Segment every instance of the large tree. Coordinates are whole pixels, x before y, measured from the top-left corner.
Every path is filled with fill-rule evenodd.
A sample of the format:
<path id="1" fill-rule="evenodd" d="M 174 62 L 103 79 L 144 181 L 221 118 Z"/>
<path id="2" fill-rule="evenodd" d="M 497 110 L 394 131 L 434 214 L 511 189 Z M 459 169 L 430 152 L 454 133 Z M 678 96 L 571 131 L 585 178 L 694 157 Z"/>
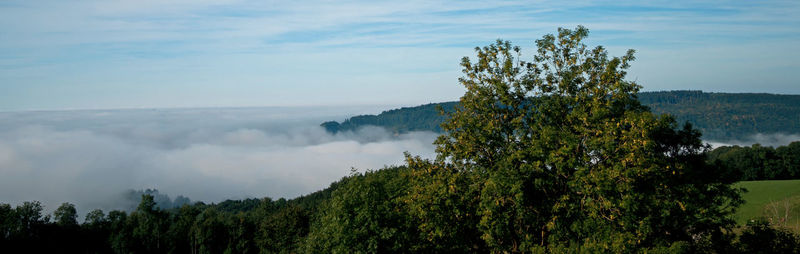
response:
<path id="1" fill-rule="evenodd" d="M 610 57 L 604 47 L 589 48 L 583 42 L 589 31 L 580 26 L 575 29 L 559 29 L 557 35 L 547 35 L 536 41 L 537 51 L 531 60 L 523 60 L 521 49 L 504 40 L 476 50 L 478 59 L 462 58 L 463 75 L 459 82 L 467 89 L 459 104 L 442 126 L 446 133 L 436 141 L 438 157 L 433 161 L 409 158 L 409 164 L 415 171 L 416 182 L 406 200 L 411 210 L 421 222 L 420 228 L 429 240 L 462 241 L 464 249 L 521 252 L 570 248 L 617 250 L 669 246 L 677 242 L 698 246 L 701 240 L 719 236 L 720 231 L 732 225 L 731 212 L 741 202 L 738 192 L 729 185 L 733 180 L 719 177 L 718 169 L 705 163 L 705 152 L 709 149 L 699 139 L 700 133 L 687 124 L 680 129 L 671 116 L 656 116 L 638 102 L 636 95 L 641 86 L 625 79 L 626 71 L 634 57 L 632 49 L 620 57 Z M 441 233 L 458 234 L 462 237 L 449 237 Z M 481 239 L 462 239 L 474 235 Z M 451 232 L 452 227 L 458 227 L 460 232 Z"/>

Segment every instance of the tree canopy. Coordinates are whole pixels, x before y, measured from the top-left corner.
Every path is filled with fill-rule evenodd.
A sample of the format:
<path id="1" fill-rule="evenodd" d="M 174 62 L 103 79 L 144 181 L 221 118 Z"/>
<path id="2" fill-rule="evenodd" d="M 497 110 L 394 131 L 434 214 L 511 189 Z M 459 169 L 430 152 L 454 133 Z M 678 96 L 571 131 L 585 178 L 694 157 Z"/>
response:
<path id="1" fill-rule="evenodd" d="M 477 59 L 462 58 L 463 76 L 459 81 L 467 90 L 456 109 L 441 126 L 446 132 L 437 141 L 437 158 L 432 162 L 409 157 L 409 162 L 422 178 L 444 178 L 427 184 L 451 186 L 416 188 L 414 195 L 454 198 L 450 192 L 462 192 L 473 197 L 458 197 L 453 202 L 468 202 L 462 212 L 468 221 L 479 221 L 473 228 L 492 252 L 523 252 L 577 247 L 605 251 L 667 246 L 676 242 L 696 243 L 697 236 L 714 236 L 734 224 L 729 215 L 740 202 L 738 191 L 730 187 L 733 179 L 719 178 L 718 169 L 705 164 L 706 148 L 699 139 L 700 133 L 687 124 L 680 129 L 670 116 L 656 116 L 638 102 L 636 95 L 641 86 L 624 78 L 634 56 L 633 49 L 620 57 L 610 57 L 602 46 L 590 48 L 583 43 L 589 31 L 580 26 L 575 29 L 559 29 L 558 35 L 547 35 L 536 41 L 537 53 L 531 60 L 523 60 L 520 48 L 502 40 L 486 47 L 476 48 Z M 422 214 L 450 212 L 437 209 L 434 203 L 417 204 Z M 422 227 L 433 235 L 445 229 L 445 224 L 431 223 L 438 226 Z M 469 180 L 459 186 L 451 185 L 463 177 Z M 426 199 L 412 199 L 410 203 L 439 201 Z"/>

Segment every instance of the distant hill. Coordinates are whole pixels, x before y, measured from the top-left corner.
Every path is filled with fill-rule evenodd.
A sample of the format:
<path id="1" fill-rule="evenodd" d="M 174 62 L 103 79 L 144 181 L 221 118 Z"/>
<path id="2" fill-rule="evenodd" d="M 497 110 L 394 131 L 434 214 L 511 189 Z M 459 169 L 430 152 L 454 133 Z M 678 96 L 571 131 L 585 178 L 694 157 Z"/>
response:
<path id="1" fill-rule="evenodd" d="M 333 121 L 326 122 L 320 125 L 325 127 L 327 131 L 334 133 L 341 131 L 351 131 L 363 126 L 370 125 L 383 127 L 395 133 L 404 133 L 414 131 L 426 131 L 443 132 L 439 125 L 445 120 L 445 116 L 439 114 L 438 108 L 440 107 L 446 111 L 450 111 L 458 105 L 458 102 L 445 102 L 443 103 L 434 103 L 413 107 L 406 107 L 385 111 L 378 115 L 360 115 L 347 119 L 340 123 Z"/>
<path id="2" fill-rule="evenodd" d="M 641 102 L 657 114 L 671 114 L 681 123 L 688 121 L 702 131 L 704 140 L 718 140 L 741 139 L 751 135 L 776 133 L 793 134 L 800 133 L 800 95 L 785 95 L 754 93 L 707 93 L 700 91 L 664 91 L 660 92 L 642 92 L 638 95 Z M 413 131 L 427 131 L 442 132 L 439 125 L 446 118 L 438 113 L 438 107 L 450 112 L 459 102 L 442 102 L 385 111 L 378 115 L 359 115 L 340 122 L 331 121 L 320 124 L 330 132 L 351 131 L 363 126 L 370 125 L 383 127 L 395 133 L 403 133 Z"/>

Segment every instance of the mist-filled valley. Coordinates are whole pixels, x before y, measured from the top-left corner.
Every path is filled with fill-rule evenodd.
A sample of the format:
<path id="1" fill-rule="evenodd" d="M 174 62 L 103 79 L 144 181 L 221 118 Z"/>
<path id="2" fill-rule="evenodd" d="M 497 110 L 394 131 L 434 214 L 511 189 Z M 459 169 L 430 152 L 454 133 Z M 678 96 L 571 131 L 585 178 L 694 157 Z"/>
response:
<path id="1" fill-rule="evenodd" d="M 130 211 L 138 204 L 141 192 L 148 189 L 158 190 L 162 196 L 189 198 L 193 201 L 218 202 L 228 199 L 261 198 L 292 198 L 320 190 L 354 170 L 379 169 L 389 165 L 404 165 L 404 152 L 429 158 L 434 154 L 433 140 L 440 134 L 429 131 L 391 132 L 382 127 L 366 125 L 354 130 L 330 133 L 318 125 L 324 121 L 346 119 L 352 115 L 377 113 L 389 106 L 366 107 L 314 107 L 157 109 L 3 112 L 0 116 L 0 202 L 14 204 L 34 200 L 42 201 L 46 211 L 51 211 L 64 202 L 75 203 L 80 215 L 93 209 Z M 734 145 L 747 146 L 754 144 L 777 147 L 800 139 L 800 134 L 755 134 L 733 140 L 705 140 L 713 147 Z"/>
<path id="2" fill-rule="evenodd" d="M 800 1 L 406 1 L 254 1 L 250 0 L 102 1 L 0 1 L 0 253 L 641 253 L 800 253 L 800 73 Z"/>
<path id="3" fill-rule="evenodd" d="M 50 212 L 63 202 L 74 203 L 82 215 L 96 207 L 107 211 L 114 209 L 129 210 L 138 204 L 140 196 L 125 198 L 128 190 L 156 189 L 173 198 L 182 195 L 194 201 L 217 202 L 227 199 L 258 198 L 291 198 L 325 188 L 331 183 L 350 173 L 351 169 L 375 169 L 404 162 L 403 151 L 425 156 L 433 155 L 432 142 L 437 134 L 429 132 L 417 132 L 395 135 L 376 127 L 332 134 L 319 127 L 320 122 L 332 119 L 343 119 L 352 114 L 374 113 L 382 107 L 288 107 L 282 108 L 154 109 L 18 112 L 0 113 L 0 185 L 0 202 L 15 205 L 24 201 L 39 200 Z"/>

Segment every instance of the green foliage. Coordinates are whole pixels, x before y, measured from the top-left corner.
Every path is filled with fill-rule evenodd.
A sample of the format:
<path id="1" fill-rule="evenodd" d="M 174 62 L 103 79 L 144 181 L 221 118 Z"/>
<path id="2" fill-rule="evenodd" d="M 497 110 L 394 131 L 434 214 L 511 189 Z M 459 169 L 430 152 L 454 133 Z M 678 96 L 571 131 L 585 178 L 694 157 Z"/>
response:
<path id="1" fill-rule="evenodd" d="M 73 226 L 77 226 L 78 222 L 77 221 L 77 213 L 76 209 L 74 205 L 69 203 L 64 203 L 54 211 L 54 217 L 55 221 L 59 226 L 66 227 Z"/>
<path id="2" fill-rule="evenodd" d="M 148 209 L 149 199 L 143 202 L 142 208 L 128 215 L 121 211 L 110 211 L 106 217 L 101 209 L 89 212 L 78 230 L 73 231 L 55 222 L 45 221 L 35 202 L 29 202 L 14 208 L 7 204 L 0 204 L 0 232 L 6 232 L 0 241 L 6 250 L 24 249 L 30 252 L 136 253 L 145 250 L 156 253 L 256 253 L 341 252 L 408 252 L 441 253 L 492 252 L 481 235 L 481 216 L 473 213 L 480 205 L 479 174 L 457 168 L 447 163 L 426 160 L 409 156 L 409 166 L 355 174 L 333 184 L 331 188 L 292 200 L 260 199 L 257 207 L 244 211 L 224 211 L 215 205 L 196 204 L 170 210 Z M 648 253 L 749 253 L 754 249 L 771 251 L 793 246 L 791 240 L 797 236 L 771 223 L 766 227 L 735 230 L 748 233 L 714 235 L 708 234 L 694 235 L 691 241 L 681 240 L 641 249 Z M 591 239 L 552 242 L 546 246 L 533 246 L 528 252 L 619 252 L 630 249 L 627 236 L 623 232 L 597 231 Z M 137 243 L 136 231 L 144 221 L 137 214 L 146 212 L 167 214 L 162 219 L 166 226 L 153 234 L 162 235 L 164 247 L 159 248 L 154 241 Z M 753 189 L 748 195 L 766 191 L 775 194 L 793 185 L 775 181 L 755 187 L 750 182 L 740 185 Z M 20 220 L 16 213 L 17 209 L 28 212 L 27 218 L 38 218 L 39 224 L 30 230 L 17 231 Z M 222 202 L 226 204 L 244 204 L 252 201 L 244 200 L 240 202 Z M 762 193 L 756 196 L 766 199 L 771 196 Z M 771 191 L 764 185 L 776 186 Z"/>
<path id="3" fill-rule="evenodd" d="M 105 216 L 104 212 L 100 209 L 96 209 L 91 211 L 86 215 L 84 220 L 84 224 L 93 225 L 100 225 L 107 222 Z"/>
<path id="4" fill-rule="evenodd" d="M 259 234 L 256 240 L 258 245 L 262 247 L 262 252 L 275 253 L 289 253 L 300 248 L 303 238 L 308 235 L 310 219 L 308 211 L 296 205 L 292 205 L 287 207 L 269 215 L 261 221 Z"/>
<path id="5" fill-rule="evenodd" d="M 234 215 L 231 219 L 232 222 L 229 230 L 233 232 L 230 234 L 231 244 L 226 252 L 233 253 L 258 253 L 259 249 L 254 238 L 258 230 L 258 218 L 252 214 L 242 212 Z"/>
<path id="6" fill-rule="evenodd" d="M 163 210 L 175 208 L 179 208 L 185 204 L 190 204 L 193 202 L 191 200 L 183 196 L 178 196 L 173 200 L 167 195 L 159 193 L 159 191 L 155 189 L 151 189 L 137 190 L 130 189 L 123 193 L 123 197 L 126 202 L 128 207 L 125 207 L 125 210 L 132 210 L 136 209 L 138 204 L 140 204 L 141 196 L 144 195 L 152 196 L 154 201 L 156 207 Z"/>
<path id="7" fill-rule="evenodd" d="M 12 207 L 8 204 L 0 204 L 0 245 L 7 245 L 12 239 L 12 237 L 15 232 L 16 217 L 15 212 Z"/>
<path id="8" fill-rule="evenodd" d="M 444 103 L 434 103 L 413 107 L 407 107 L 385 111 L 378 115 L 363 115 L 357 116 L 347 119 L 341 123 L 331 121 L 320 124 L 321 126 L 331 133 L 350 131 L 354 131 L 361 127 L 369 125 L 383 127 L 394 133 L 405 133 L 413 131 L 429 131 L 442 132 L 440 125 L 447 117 L 440 113 L 440 108 L 446 112 L 452 111 L 456 107 L 457 103 L 453 102 L 446 102 Z"/>
<path id="9" fill-rule="evenodd" d="M 800 179 L 800 142 L 793 142 L 786 146 L 781 146 L 777 148 L 767 147 L 756 144 L 749 147 L 729 146 L 718 147 L 709 153 L 709 161 L 719 164 L 727 169 L 728 173 L 735 176 L 742 181 L 763 180 L 771 180 Z"/>
<path id="10" fill-rule="evenodd" d="M 122 211 L 115 210 L 108 213 L 108 220 L 110 233 L 108 241 L 110 246 L 115 253 L 128 253 L 132 252 L 131 248 L 133 239 L 131 235 L 132 230 L 128 221 L 128 217 L 126 213 Z"/>
<path id="11" fill-rule="evenodd" d="M 208 207 L 197 216 L 195 222 L 191 235 L 197 247 L 198 253 L 224 253 L 230 244 L 230 234 L 232 233 L 228 229 L 230 223 L 226 215 L 221 213 L 214 207 Z"/>
<path id="12" fill-rule="evenodd" d="M 410 187 L 407 195 L 402 198 L 407 207 L 410 216 L 417 222 L 421 240 L 427 241 L 425 248 L 435 253 L 454 253 L 483 252 L 487 251 L 485 242 L 480 239 L 481 233 L 477 228 L 481 218 L 476 212 L 479 203 L 480 187 L 475 179 L 479 175 L 472 171 L 458 170 L 450 165 L 440 162 L 435 162 L 407 155 L 407 161 L 410 171 Z"/>
<path id="13" fill-rule="evenodd" d="M 356 173 L 342 181 L 342 185 L 332 193 L 331 199 L 322 204 L 319 216 L 312 225 L 304 251 L 316 253 L 377 253 L 414 251 L 413 244 L 417 243 L 415 229 L 409 220 L 400 197 L 404 194 L 409 182 L 404 176 L 404 168 L 388 168 L 378 171 L 369 171 L 363 174 Z"/>
<path id="14" fill-rule="evenodd" d="M 261 200 L 252 198 L 251 199 L 237 200 L 226 200 L 216 205 L 217 209 L 221 211 L 229 212 L 233 213 L 240 212 L 246 212 L 257 208 L 261 204 Z"/>
<path id="15" fill-rule="evenodd" d="M 749 222 L 739 238 L 740 249 L 741 253 L 800 253 L 800 236 L 782 228 L 771 227 L 767 221 L 759 220 Z"/>
<path id="16" fill-rule="evenodd" d="M 129 215 L 127 223 L 132 227 L 131 237 L 134 239 L 129 247 L 132 251 L 139 253 L 161 253 L 165 252 L 167 240 L 165 233 L 167 228 L 167 214 L 157 208 L 153 196 L 144 194 L 142 199 L 136 210 Z"/>
<path id="17" fill-rule="evenodd" d="M 85 217 L 84 222 L 81 226 L 81 232 L 80 236 L 82 239 L 80 244 L 83 248 L 84 252 L 89 253 L 111 253 L 112 251 L 109 241 L 109 237 L 111 233 L 110 224 L 103 211 L 99 209 L 96 209 L 89 212 Z"/>
<path id="18" fill-rule="evenodd" d="M 671 92 L 665 92 L 643 93 L 640 97 L 640 101 L 651 108 L 654 113 L 661 114 L 665 113 L 674 115 L 680 123 L 687 121 L 697 126 L 703 133 L 706 138 L 712 140 L 721 140 L 738 139 L 760 133 L 800 133 L 800 118 L 796 117 L 800 114 L 800 96 L 796 95 L 755 94 L 705 93 L 698 91 L 675 91 Z"/>
<path id="19" fill-rule="evenodd" d="M 524 252 L 579 247 L 590 252 L 631 251 L 636 249 L 669 246 L 678 241 L 693 243 L 695 236 L 722 234 L 720 230 L 733 226 L 730 215 L 739 202 L 738 192 L 729 186 L 734 179 L 719 178 L 720 169 L 705 164 L 705 148 L 699 138 L 700 134 L 688 124 L 679 130 L 673 118 L 666 116 L 657 117 L 639 103 L 636 96 L 639 86 L 624 79 L 630 61 L 634 59 L 632 50 L 622 57 L 609 58 L 604 47 L 589 48 L 581 42 L 589 31 L 579 26 L 576 30 L 560 29 L 558 35 L 548 35 L 537 41 L 538 53 L 530 63 L 521 59 L 521 49 L 503 41 L 477 49 L 476 61 L 465 57 L 462 61 L 465 76 L 459 80 L 467 89 L 457 108 L 441 126 L 446 132 L 436 141 L 438 157 L 434 162 L 416 162 L 410 158 L 410 165 L 427 165 L 415 169 L 420 177 L 442 176 L 441 180 L 428 180 L 431 187 L 418 187 L 427 195 L 434 195 L 465 176 L 472 181 L 459 186 L 468 197 L 437 196 L 462 205 L 466 211 L 457 212 L 480 217 L 476 230 L 491 252 Z M 439 214 L 428 200 L 422 199 L 420 204 L 410 205 L 423 210 L 419 214 Z M 425 233 L 436 236 L 437 225 Z"/>
<path id="20" fill-rule="evenodd" d="M 13 209 L 8 204 L 0 204 L 0 233 L 1 231 L 0 240 L 4 251 L 17 252 L 46 253 L 51 252 L 55 252 L 59 250 L 72 251 L 76 250 L 76 241 L 79 239 L 77 235 L 77 226 L 73 224 L 60 224 L 56 222 L 51 222 L 49 216 L 44 216 L 41 212 L 45 209 L 38 200 L 31 202 L 24 202 Z"/>
<path id="21" fill-rule="evenodd" d="M 195 238 L 192 234 L 192 230 L 194 226 L 195 220 L 202 211 L 202 205 L 197 205 L 193 206 L 189 205 L 184 205 L 176 210 L 178 211 L 173 211 L 172 218 L 168 231 L 166 233 L 170 239 L 169 244 L 169 252 L 174 253 L 197 253 L 197 248 Z"/>
<path id="22" fill-rule="evenodd" d="M 17 222 L 15 226 L 17 232 L 35 232 L 36 229 L 50 221 L 48 216 L 42 216 L 43 207 L 40 202 L 36 201 L 30 202 L 26 201 L 21 205 L 16 207 L 14 213 L 17 218 Z"/>

